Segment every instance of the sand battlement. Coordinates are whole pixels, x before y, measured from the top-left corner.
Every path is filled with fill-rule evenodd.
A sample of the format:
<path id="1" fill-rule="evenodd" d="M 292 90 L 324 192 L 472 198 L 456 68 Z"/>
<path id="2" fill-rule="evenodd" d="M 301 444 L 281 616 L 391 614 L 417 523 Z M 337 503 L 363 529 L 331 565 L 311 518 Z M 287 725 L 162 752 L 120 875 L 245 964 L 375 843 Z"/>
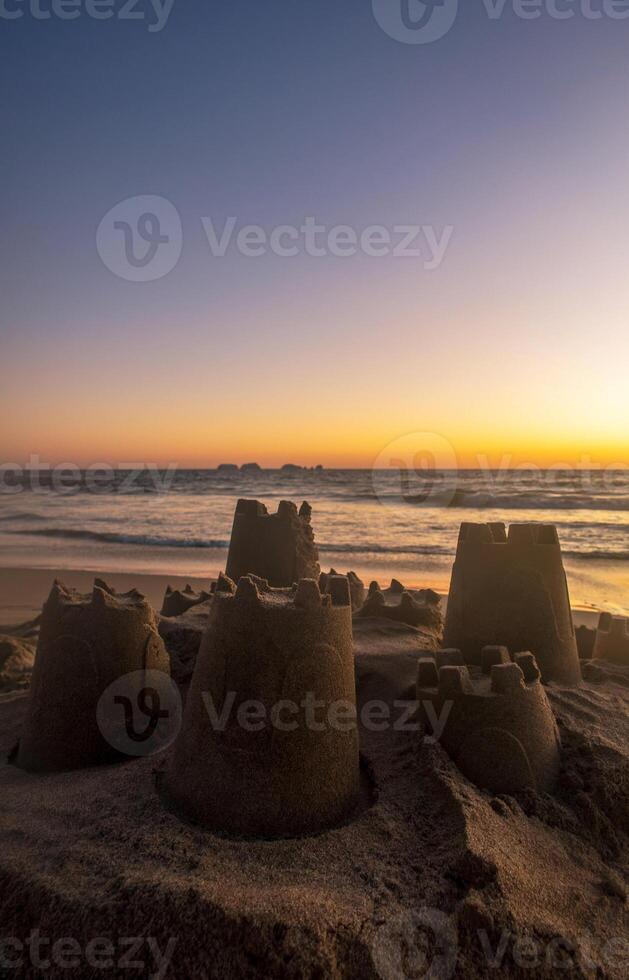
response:
<path id="1" fill-rule="evenodd" d="M 165 780 L 165 790 L 177 806 L 208 827 L 245 835 L 282 836 L 318 831 L 347 817 L 357 800 L 359 775 L 357 726 L 340 730 L 327 724 L 312 726 L 303 710 L 304 702 L 313 697 L 323 709 L 341 701 L 355 707 L 355 689 L 350 590 L 346 576 L 328 577 L 327 592 L 322 594 L 315 579 L 301 579 L 295 587 L 276 589 L 255 575 L 240 578 L 235 593 L 216 591 L 188 696 L 183 724 Z M 240 708 L 254 704 L 264 717 L 254 731 L 243 724 Z M 278 729 L 269 721 L 278 705 L 291 715 L 289 729 Z M 207 708 L 210 703 L 217 717 L 227 710 L 225 725 L 217 728 Z"/>
<path id="2" fill-rule="evenodd" d="M 483 667 L 472 671 L 462 663 L 462 654 L 458 651 L 437 651 L 434 658 L 423 658 L 419 661 L 418 676 L 418 685 L 423 688 L 429 688 L 443 695 L 458 695 L 480 697 L 508 696 L 525 690 L 527 685 L 539 683 L 540 673 L 533 655 L 527 652 L 516 655 L 512 661 L 506 648 L 487 647 Z M 496 661 L 497 651 L 503 659 Z"/>
<path id="3" fill-rule="evenodd" d="M 557 530 L 554 525 L 535 524 L 511 524 L 508 529 L 504 523 L 463 523 L 460 529 L 458 542 L 459 546 L 470 547 L 481 545 L 493 545 L 500 549 L 502 545 L 513 548 L 542 548 L 554 547 L 560 550 L 560 544 Z"/>
<path id="4" fill-rule="evenodd" d="M 214 597 L 217 602 L 233 599 L 237 602 L 253 602 L 276 609 L 314 609 L 351 606 L 349 582 L 346 576 L 326 576 L 325 592 L 321 591 L 318 582 L 313 579 L 303 579 L 290 588 L 280 589 L 271 587 L 266 580 L 254 575 L 241 577 L 234 592 L 217 588 Z"/>
<path id="5" fill-rule="evenodd" d="M 280 501 L 276 514 L 270 514 L 265 505 L 256 500 L 240 499 L 236 507 L 225 574 L 235 581 L 246 575 L 253 574 L 265 579 L 274 587 L 288 587 L 302 578 L 319 578 L 320 570 L 311 522 L 312 508 L 304 501 L 298 511 L 296 504 L 290 501 Z"/>
<path id="6" fill-rule="evenodd" d="M 535 654 L 544 680 L 576 685 L 580 680 L 578 653 L 566 578 L 557 530 L 553 524 L 513 524 L 508 528 L 502 523 L 473 524 L 465 523 L 461 526 L 455 562 L 453 567 L 444 634 L 444 645 L 462 650 L 467 663 L 480 664 L 481 652 L 486 645 L 503 645 L 513 649 L 529 649 Z"/>
<path id="7" fill-rule="evenodd" d="M 449 710 L 441 738 L 443 745 L 465 775 L 480 786 L 496 792 L 513 792 L 530 787 L 544 791 L 553 785 L 559 767 L 560 743 L 556 724 L 542 684 L 535 658 L 529 652 L 516 654 L 512 661 L 505 647 L 490 647 L 484 651 L 483 666 L 470 668 L 454 661 L 458 651 L 439 651 L 433 658 L 423 658 L 418 662 L 417 695 L 425 725 L 430 729 L 430 717 L 438 717 L 445 709 Z M 426 712 L 426 703 L 432 704 L 432 712 Z"/>

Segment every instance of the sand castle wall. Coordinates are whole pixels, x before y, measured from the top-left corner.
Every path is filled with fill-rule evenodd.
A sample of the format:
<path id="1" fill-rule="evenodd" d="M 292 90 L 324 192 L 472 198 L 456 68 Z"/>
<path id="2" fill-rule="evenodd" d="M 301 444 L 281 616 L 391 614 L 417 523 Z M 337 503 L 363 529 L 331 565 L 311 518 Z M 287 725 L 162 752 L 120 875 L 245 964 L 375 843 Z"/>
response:
<path id="1" fill-rule="evenodd" d="M 426 627 L 440 634 L 443 624 L 439 596 L 431 590 L 417 590 L 413 593 L 407 591 L 401 583 L 393 580 L 390 587 L 384 593 L 375 581 L 370 584 L 368 595 L 360 610 L 356 614 L 357 618 L 384 618 L 416 627 Z"/>
<path id="2" fill-rule="evenodd" d="M 328 580 L 329 593 L 322 596 L 315 580 L 302 580 L 294 591 L 273 589 L 257 578 L 241 578 L 235 595 L 216 592 L 189 693 L 183 723 L 164 784 L 167 795 L 182 811 L 208 827 L 243 835 L 282 836 L 315 832 L 344 819 L 352 810 L 358 793 L 359 771 L 358 740 L 355 719 L 340 727 L 329 723 L 328 706 L 342 702 L 355 710 L 355 692 L 350 595 L 346 577 Z M 253 731 L 243 724 L 246 710 L 257 711 L 263 712 L 264 721 Z M 306 697 L 319 701 L 314 727 L 303 704 Z M 208 713 L 208 695 L 216 717 L 227 709 L 225 728 L 219 729 Z"/>
<path id="3" fill-rule="evenodd" d="M 236 507 L 225 574 L 237 582 L 242 576 L 253 574 L 265 579 L 273 587 L 289 587 L 303 577 L 318 579 L 320 570 L 311 522 L 311 507 L 304 501 L 299 511 L 293 502 L 281 501 L 276 514 L 269 514 L 266 507 L 258 501 L 240 499 Z"/>
<path id="4" fill-rule="evenodd" d="M 180 616 L 186 612 L 191 608 L 204 602 L 211 598 L 211 593 L 203 590 L 197 593 L 189 584 L 183 590 L 173 589 L 168 585 L 166 589 L 160 613 L 160 615 L 171 618 Z"/>
<path id="5" fill-rule="evenodd" d="M 34 666 L 27 714 L 16 758 L 17 766 L 34 771 L 72 769 L 118 760 L 120 755 L 103 736 L 97 723 L 97 706 L 102 693 L 116 680 L 134 671 L 157 670 L 169 674 L 169 660 L 163 642 L 156 629 L 153 611 L 145 598 L 136 591 L 118 595 L 103 582 L 96 579 L 92 595 L 82 595 L 56 581 L 43 608 L 40 633 Z"/>
<path id="6" fill-rule="evenodd" d="M 629 618 L 613 616 L 607 612 L 600 615 L 592 656 L 593 660 L 605 660 L 611 663 L 629 666 Z"/>
<path id="7" fill-rule="evenodd" d="M 483 652 L 482 667 L 469 669 L 456 661 L 456 651 L 444 651 L 445 656 L 436 660 L 424 659 L 419 661 L 417 691 L 421 715 L 427 729 L 431 730 L 431 718 L 440 717 L 444 709 L 449 710 L 440 742 L 464 774 L 479 786 L 497 793 L 512 793 L 530 788 L 548 792 L 557 778 L 560 762 L 560 740 L 553 713 L 540 680 L 540 672 L 531 653 L 517 655 L 512 663 L 505 647 L 490 647 Z M 428 703 L 433 711 L 425 710 Z"/>
<path id="8" fill-rule="evenodd" d="M 580 681 L 580 669 L 566 577 L 556 528 L 551 525 L 511 525 L 508 535 L 504 524 L 466 524 L 461 526 L 456 558 L 453 568 L 445 625 L 444 646 L 461 649 L 467 663 L 479 664 L 482 648 L 488 645 L 506 645 L 512 650 L 532 650 L 536 657 L 544 680 L 574 685 Z"/>

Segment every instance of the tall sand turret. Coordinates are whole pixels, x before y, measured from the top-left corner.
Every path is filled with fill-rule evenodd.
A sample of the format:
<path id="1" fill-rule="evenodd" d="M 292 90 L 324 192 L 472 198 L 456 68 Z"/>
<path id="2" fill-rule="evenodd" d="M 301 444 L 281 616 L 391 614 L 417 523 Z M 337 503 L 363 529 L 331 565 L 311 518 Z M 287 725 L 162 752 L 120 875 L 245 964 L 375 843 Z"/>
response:
<path id="1" fill-rule="evenodd" d="M 544 682 L 553 681 L 565 684 L 577 684 L 580 680 L 580 668 L 567 584 L 557 532 L 555 526 L 529 524 L 511 525 L 508 535 L 504 524 L 476 524 L 464 523 L 461 528 L 449 594 L 443 646 L 462 650 L 466 663 L 480 664 L 482 648 L 489 645 L 504 645 L 513 650 L 531 650 L 536 657 Z"/>
<path id="2" fill-rule="evenodd" d="M 103 735 L 98 723 L 97 709 L 101 696 L 112 683 L 132 673 L 151 670 L 169 674 L 169 658 L 156 628 L 153 611 L 145 598 L 135 591 L 119 595 L 97 578 L 91 595 L 84 595 L 55 582 L 44 606 L 27 713 L 16 758 L 17 766 L 34 771 L 72 769 L 120 760 L 121 755 Z"/>
<path id="3" fill-rule="evenodd" d="M 273 587 L 289 587 L 303 577 L 318 579 L 320 570 L 311 522 L 311 508 L 305 501 L 299 510 L 293 502 L 281 501 L 276 514 L 269 514 L 265 505 L 255 500 L 240 499 L 236 507 L 225 574 L 235 581 L 246 575 L 252 574 L 264 579 Z"/>
<path id="4" fill-rule="evenodd" d="M 629 618 L 611 615 L 603 612 L 600 616 L 592 656 L 593 660 L 603 660 L 620 665 L 629 666 Z"/>

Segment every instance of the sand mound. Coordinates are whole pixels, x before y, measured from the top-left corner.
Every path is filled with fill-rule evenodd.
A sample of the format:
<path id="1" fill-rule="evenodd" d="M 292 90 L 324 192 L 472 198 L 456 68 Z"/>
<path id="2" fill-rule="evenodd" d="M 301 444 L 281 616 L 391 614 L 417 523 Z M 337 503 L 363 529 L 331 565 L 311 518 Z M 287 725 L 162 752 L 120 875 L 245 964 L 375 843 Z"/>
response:
<path id="1" fill-rule="evenodd" d="M 19 639 L 13 636 L 0 635 L 0 692 L 24 689 L 30 685 L 30 680 L 34 662 L 34 643 Z"/>

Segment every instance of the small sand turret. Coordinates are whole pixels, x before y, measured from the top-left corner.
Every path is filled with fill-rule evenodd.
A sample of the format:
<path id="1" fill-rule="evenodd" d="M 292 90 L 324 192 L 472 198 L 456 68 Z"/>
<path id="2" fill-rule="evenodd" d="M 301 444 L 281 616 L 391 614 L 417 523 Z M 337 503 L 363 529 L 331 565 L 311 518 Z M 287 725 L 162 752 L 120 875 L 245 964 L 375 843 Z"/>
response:
<path id="1" fill-rule="evenodd" d="M 82 595 L 56 581 L 43 608 L 40 633 L 33 672 L 28 709 L 16 759 L 17 766 L 35 771 L 72 769 L 120 760 L 121 756 L 103 736 L 97 722 L 97 706 L 104 691 L 115 681 L 132 672 L 152 670 L 169 674 L 169 660 L 163 642 L 157 632 L 153 612 L 147 600 L 135 590 L 125 594 L 118 594 L 97 578 L 91 595 Z"/>
<path id="2" fill-rule="evenodd" d="M 164 782 L 165 793 L 176 807 L 207 827 L 241 835 L 286 836 L 319 831 L 345 819 L 355 806 L 360 785 L 350 598 L 347 578 L 341 576 L 328 581 L 328 594 L 322 596 L 315 580 L 301 580 L 295 589 L 278 590 L 251 576 L 240 580 L 235 594 L 216 592 L 187 700 L 182 728 Z"/>
<path id="3" fill-rule="evenodd" d="M 482 668 L 471 668 L 453 663 L 456 651 L 447 651 L 446 663 L 425 659 L 419 660 L 417 690 L 421 716 L 427 731 L 432 731 L 431 717 L 443 717 L 449 708 L 440 742 L 462 772 L 479 786 L 495 793 L 511 793 L 530 788 L 540 791 L 550 790 L 557 776 L 560 762 L 560 740 L 554 717 L 543 686 L 535 659 L 530 653 L 517 654 L 513 663 L 504 648 L 492 647 L 485 650 Z"/>
<path id="4" fill-rule="evenodd" d="M 269 514 L 265 505 L 256 500 L 240 499 L 237 504 L 233 525 L 225 574 L 235 581 L 246 575 L 252 574 L 264 579 L 273 587 L 289 587 L 302 578 L 319 578 L 320 570 L 311 522 L 311 507 L 305 501 L 299 510 L 293 502 L 281 501 L 276 514 Z"/>
<path id="5" fill-rule="evenodd" d="M 611 615 L 603 612 L 600 616 L 592 656 L 592 660 L 603 660 L 615 664 L 629 666 L 629 618 Z"/>
<path id="6" fill-rule="evenodd" d="M 444 646 L 462 649 L 467 664 L 481 664 L 481 650 L 488 645 L 504 645 L 510 648 L 531 650 L 535 654 L 544 682 L 553 681 L 564 684 L 577 684 L 580 680 L 580 668 L 567 584 L 557 532 L 555 526 L 529 524 L 511 525 L 508 535 L 504 524 L 462 524 L 453 569 L 445 623 Z"/>
<path id="7" fill-rule="evenodd" d="M 364 584 L 357 574 L 351 570 L 345 573 L 349 584 L 352 608 L 355 611 L 361 608 L 365 600 L 366 594 L 366 589 Z M 319 579 L 319 587 L 322 594 L 327 591 L 327 585 L 330 577 L 336 577 L 340 574 L 336 570 L 332 568 L 329 573 L 321 572 Z"/>

